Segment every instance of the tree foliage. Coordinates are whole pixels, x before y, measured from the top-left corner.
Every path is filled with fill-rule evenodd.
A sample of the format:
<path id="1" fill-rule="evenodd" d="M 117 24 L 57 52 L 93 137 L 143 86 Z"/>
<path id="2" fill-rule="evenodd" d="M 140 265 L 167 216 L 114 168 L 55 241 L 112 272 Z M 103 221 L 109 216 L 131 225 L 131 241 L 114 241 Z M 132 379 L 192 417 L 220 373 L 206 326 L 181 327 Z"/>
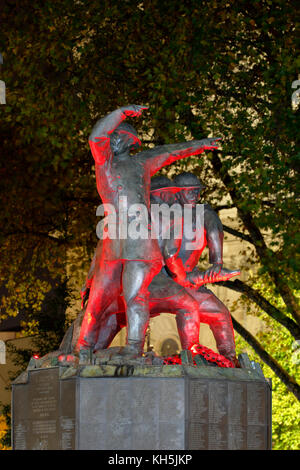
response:
<path id="1" fill-rule="evenodd" d="M 289 393 L 285 385 L 272 370 L 261 359 L 243 338 L 238 335 L 236 339 L 237 352 L 247 352 L 250 359 L 260 363 L 265 376 L 271 380 L 272 392 L 272 450 L 299 450 L 300 446 L 299 417 L 300 419 L 300 403 L 293 394 Z M 267 328 L 262 332 L 259 333 L 259 340 L 264 347 L 272 350 L 273 357 L 280 362 L 289 374 L 296 376 L 299 362 L 290 360 L 290 352 L 292 349 L 292 337 L 288 333 L 285 328 L 279 326 L 267 315 L 260 310 L 259 316 L 264 322 Z"/>
<path id="2" fill-rule="evenodd" d="M 221 136 L 222 150 L 200 159 L 195 157 L 174 167 L 172 171 L 178 172 L 193 164 L 193 171 L 204 179 L 207 186 L 206 200 L 218 208 L 235 207 L 239 226 L 224 227 L 227 231 L 248 242 L 248 263 L 255 266 L 247 274 L 247 280 L 227 281 L 224 285 L 243 294 L 253 306 L 258 306 L 294 339 L 300 339 L 300 313 L 296 294 L 299 268 L 298 189 L 299 156 L 297 152 L 299 113 L 291 104 L 292 84 L 298 77 L 299 59 L 296 54 L 298 31 L 296 3 L 290 0 L 236 0 L 232 2 L 205 1 L 127 0 L 122 1 L 42 0 L 16 2 L 3 0 L 0 9 L 1 20 L 0 46 L 4 61 L 1 79 L 5 81 L 7 90 L 6 105 L 1 107 L 1 202 L 1 258 L 0 279 L 3 289 L 2 312 L 14 314 L 22 307 L 36 311 L 42 304 L 44 294 L 52 287 L 49 279 L 66 278 L 66 265 L 79 284 L 96 243 L 96 207 L 100 203 L 96 190 L 92 160 L 87 142 L 90 129 L 97 118 L 126 103 L 149 104 L 149 113 L 141 120 L 134 122 L 146 146 L 208 136 Z M 275 360 L 272 343 L 263 347 L 256 338 L 252 343 L 257 350 L 268 350 L 268 365 L 279 363 L 288 388 L 299 398 L 299 387 L 280 358 Z M 265 286 L 272 286 L 275 297 L 266 297 Z M 247 331 L 236 323 L 240 333 L 251 341 Z M 263 285 L 257 286 L 258 277 L 263 280 Z"/>
<path id="3" fill-rule="evenodd" d="M 11 450 L 11 442 L 10 435 L 9 430 L 10 432 L 10 427 L 11 417 L 9 404 L 5 406 L 2 406 L 2 413 L 0 416 L 0 450 Z"/>

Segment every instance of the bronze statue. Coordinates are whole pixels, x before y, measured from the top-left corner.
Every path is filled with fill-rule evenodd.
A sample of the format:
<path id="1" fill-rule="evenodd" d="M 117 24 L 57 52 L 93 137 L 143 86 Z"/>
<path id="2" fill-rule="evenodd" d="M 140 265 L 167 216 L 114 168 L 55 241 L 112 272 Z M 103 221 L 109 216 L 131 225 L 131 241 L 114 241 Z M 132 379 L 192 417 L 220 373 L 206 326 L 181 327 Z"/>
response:
<path id="1" fill-rule="evenodd" d="M 194 250 L 187 249 L 188 241 L 184 236 L 173 245 L 176 251 L 175 255 L 170 259 L 179 259 L 187 276 L 194 284 L 185 286 L 179 284 L 175 274 L 169 271 L 167 261 L 161 271 L 152 281 L 149 287 L 150 296 L 149 301 L 150 315 L 152 317 L 164 312 L 176 314 L 176 320 L 182 348 L 191 350 L 199 341 L 200 322 L 209 324 L 217 344 L 218 351 L 235 365 L 236 364 L 234 336 L 230 314 L 228 310 L 220 300 L 202 284 L 230 278 L 240 272 L 223 269 L 223 233 L 221 221 L 217 215 L 209 205 L 204 204 L 204 225 L 205 237 L 201 239 L 201 244 Z M 177 199 L 181 205 L 190 204 L 195 209 L 201 192 L 204 186 L 192 173 L 182 173 L 172 181 L 165 177 L 153 177 L 151 185 L 151 204 L 158 203 L 167 203 L 171 206 Z M 95 351 L 109 347 L 112 340 L 122 327 L 126 326 L 125 307 L 123 297 L 115 299 L 101 316 L 98 339 L 94 349 Z M 89 288 L 95 272 L 99 265 L 95 262 L 95 258 L 100 258 L 102 250 L 102 241 L 100 239 L 82 293 L 84 305 L 89 293 Z M 212 266 L 203 273 L 196 266 L 206 245 L 209 250 L 209 259 Z M 162 254 L 172 252 L 172 241 L 160 238 L 159 243 Z M 194 209 L 193 225 L 196 226 Z M 168 250 L 164 249 L 167 244 Z"/>
<path id="2" fill-rule="evenodd" d="M 116 239 L 108 236 L 104 239 L 100 257 L 95 258 L 96 267 L 92 282 L 87 306 L 82 323 L 78 346 L 80 350 L 93 349 L 97 341 L 102 316 L 114 298 L 118 298 L 122 292 L 125 304 L 127 332 L 127 345 L 123 353 L 137 357 L 142 354 L 146 329 L 149 321 L 149 295 L 148 288 L 152 280 L 161 270 L 164 263 L 157 239 L 151 237 L 149 225 L 144 227 L 149 237 L 138 240 L 120 236 L 119 224 L 116 228 Z M 183 158 L 217 148 L 216 139 L 208 139 L 161 146 L 131 155 L 130 151 L 138 149 L 141 143 L 134 128 L 130 124 L 122 122 L 129 116 L 140 116 L 146 106 L 130 105 L 116 110 L 97 122 L 90 135 L 89 142 L 95 162 L 96 181 L 99 194 L 103 204 L 114 208 L 119 218 L 123 216 L 120 201 L 126 199 L 128 207 L 139 204 L 150 208 L 150 181 L 152 176 L 163 167 Z M 132 221 L 129 213 L 127 213 L 127 225 Z"/>

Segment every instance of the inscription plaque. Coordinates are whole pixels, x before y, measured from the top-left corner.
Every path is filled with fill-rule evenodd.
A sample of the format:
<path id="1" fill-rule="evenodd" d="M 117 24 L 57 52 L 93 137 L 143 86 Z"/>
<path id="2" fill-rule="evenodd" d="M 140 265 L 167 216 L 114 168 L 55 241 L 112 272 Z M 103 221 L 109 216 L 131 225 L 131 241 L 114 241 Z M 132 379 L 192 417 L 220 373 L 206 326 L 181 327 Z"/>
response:
<path id="1" fill-rule="evenodd" d="M 268 386 L 266 382 L 240 382 L 213 380 L 189 380 L 189 417 L 190 423 L 188 433 L 188 449 L 211 450 L 261 450 L 269 448 L 270 420 L 268 414 L 269 410 L 268 399 Z"/>
<path id="2" fill-rule="evenodd" d="M 208 375 L 205 367 L 202 376 L 195 378 L 195 369 L 180 369 L 180 375 L 176 377 L 151 376 L 111 377 L 90 377 L 82 376 L 80 367 L 73 376 L 64 379 L 60 377 L 60 367 L 54 367 L 47 369 L 36 369 L 28 371 L 28 378 L 13 384 L 13 405 L 12 409 L 13 449 L 20 450 L 134 450 L 263 450 L 271 448 L 271 392 L 268 383 L 256 375 L 252 376 L 242 371 L 229 372 L 211 371 Z"/>
<path id="3" fill-rule="evenodd" d="M 61 379 L 60 384 L 60 428 L 61 450 L 70 450 L 75 449 L 76 423 L 75 415 L 76 405 L 76 384 L 75 380 L 68 380 L 62 381 Z"/>
<path id="4" fill-rule="evenodd" d="M 263 385 L 259 383 L 255 384 L 252 383 L 247 385 L 247 414 L 248 414 L 247 418 L 250 425 L 259 425 L 259 424 L 263 425 L 265 421 L 266 415 L 266 406 L 264 389 Z"/>
<path id="5" fill-rule="evenodd" d="M 25 385 L 22 384 L 13 386 L 13 448 L 16 450 L 33 450 L 74 449 L 75 443 L 75 400 L 74 385 L 69 381 L 63 382 L 59 380 L 59 368 L 50 368 L 50 369 L 30 371 L 29 383 Z"/>
<path id="6" fill-rule="evenodd" d="M 107 378 L 101 381 L 93 379 L 86 379 L 80 382 L 80 396 L 84 397 L 80 411 L 79 421 L 80 425 L 79 432 L 81 436 L 80 449 L 87 450 L 95 449 L 93 434 L 97 432 L 97 449 L 109 450 L 116 449 L 170 449 L 175 448 L 184 449 L 184 380 L 165 378 L 161 380 L 156 380 L 152 378 L 131 378 Z"/>
<path id="7" fill-rule="evenodd" d="M 54 446 L 58 447 L 58 418 L 59 386 L 57 369 L 50 369 L 43 374 L 38 371 L 33 371 L 31 374 L 31 386 L 29 390 L 29 399 L 30 405 L 29 412 L 30 422 L 30 448 L 33 450 L 45 450 L 53 448 Z"/>
<path id="8" fill-rule="evenodd" d="M 29 403 L 28 396 L 28 390 L 29 390 L 27 385 L 19 384 L 13 396 L 13 403 L 12 410 L 13 416 L 17 414 L 17 420 L 15 421 L 13 437 L 13 447 L 20 450 L 27 450 L 27 437 L 29 429 L 28 430 L 29 426 L 27 414 L 27 408 Z"/>

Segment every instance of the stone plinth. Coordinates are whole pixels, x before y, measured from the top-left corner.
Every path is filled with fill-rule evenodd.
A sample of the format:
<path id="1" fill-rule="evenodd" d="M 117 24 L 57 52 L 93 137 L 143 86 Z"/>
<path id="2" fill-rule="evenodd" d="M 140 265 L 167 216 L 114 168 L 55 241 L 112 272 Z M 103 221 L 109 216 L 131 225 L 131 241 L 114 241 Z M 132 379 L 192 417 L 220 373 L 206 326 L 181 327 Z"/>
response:
<path id="1" fill-rule="evenodd" d="M 257 371 L 250 369 L 229 369 L 214 367 L 200 367 L 181 365 L 147 366 L 122 368 L 112 366 L 88 365 L 90 366 L 36 368 L 26 371 L 14 382 L 12 398 L 13 434 L 13 449 L 137 450 L 250 449 L 271 449 L 271 392 L 269 384 Z"/>

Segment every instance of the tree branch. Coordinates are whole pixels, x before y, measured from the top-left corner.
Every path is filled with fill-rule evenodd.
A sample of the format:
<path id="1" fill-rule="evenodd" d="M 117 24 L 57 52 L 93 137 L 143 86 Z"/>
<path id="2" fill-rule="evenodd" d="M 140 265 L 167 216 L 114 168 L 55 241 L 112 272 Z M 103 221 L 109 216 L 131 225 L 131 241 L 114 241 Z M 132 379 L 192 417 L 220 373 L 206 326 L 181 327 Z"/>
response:
<path id="1" fill-rule="evenodd" d="M 289 332 L 296 340 L 300 339 L 300 328 L 297 323 L 290 318 L 285 315 L 278 309 L 262 296 L 259 292 L 240 280 L 237 279 L 233 281 L 224 281 L 218 282 L 218 284 L 245 295 L 254 302 L 267 313 L 271 317 L 276 321 L 285 327 Z"/>
<path id="2" fill-rule="evenodd" d="M 240 232 L 239 231 L 227 226 L 227 225 L 222 224 L 223 226 L 223 230 L 226 232 L 231 234 L 248 242 L 252 244 L 254 244 L 252 238 L 247 235 Z"/>

